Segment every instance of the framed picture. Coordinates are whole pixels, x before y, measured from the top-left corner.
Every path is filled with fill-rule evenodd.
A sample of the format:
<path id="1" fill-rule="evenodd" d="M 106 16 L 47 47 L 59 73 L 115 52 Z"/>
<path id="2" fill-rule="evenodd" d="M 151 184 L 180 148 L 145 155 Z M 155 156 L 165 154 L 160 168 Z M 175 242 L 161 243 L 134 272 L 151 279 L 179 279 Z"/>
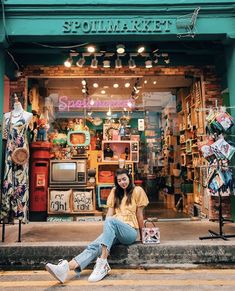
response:
<path id="1" fill-rule="evenodd" d="M 41 173 L 43 174 L 36 174 L 36 187 L 38 188 L 47 186 L 46 185 L 46 179 L 45 174 Z"/>
<path id="2" fill-rule="evenodd" d="M 103 140 L 112 140 L 113 135 L 113 131 L 115 131 L 115 134 L 117 134 L 116 131 L 119 131 L 120 124 L 118 123 L 106 123 L 108 124 L 103 124 Z"/>

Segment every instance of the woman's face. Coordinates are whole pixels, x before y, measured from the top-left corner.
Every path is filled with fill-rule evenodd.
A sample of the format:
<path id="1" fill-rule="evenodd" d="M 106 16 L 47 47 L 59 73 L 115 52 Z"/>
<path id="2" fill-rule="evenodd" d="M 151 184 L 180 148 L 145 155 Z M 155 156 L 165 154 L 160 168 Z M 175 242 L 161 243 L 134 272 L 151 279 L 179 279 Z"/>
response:
<path id="1" fill-rule="evenodd" d="M 121 188 L 125 190 L 128 186 L 130 182 L 130 180 L 128 176 L 126 175 L 128 174 L 121 174 L 117 176 L 117 180 L 118 184 Z"/>

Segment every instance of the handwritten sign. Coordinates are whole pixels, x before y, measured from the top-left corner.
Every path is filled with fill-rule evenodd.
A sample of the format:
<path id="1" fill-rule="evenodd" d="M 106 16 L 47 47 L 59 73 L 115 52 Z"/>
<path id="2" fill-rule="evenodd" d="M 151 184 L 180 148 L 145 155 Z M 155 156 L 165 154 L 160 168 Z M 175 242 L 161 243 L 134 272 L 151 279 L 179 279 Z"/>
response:
<path id="1" fill-rule="evenodd" d="M 75 219 L 71 216 L 65 216 L 61 215 L 59 216 L 51 216 L 47 217 L 47 222 L 70 222 L 74 220 Z"/>
<path id="2" fill-rule="evenodd" d="M 50 212 L 57 213 L 66 213 L 71 212 L 70 202 L 70 198 L 72 191 L 70 190 L 64 191 L 58 190 L 54 190 L 50 192 Z"/>
<path id="3" fill-rule="evenodd" d="M 79 211 L 92 211 L 93 209 L 92 191 L 75 191 L 77 192 L 73 192 L 73 210 L 74 212 Z"/>

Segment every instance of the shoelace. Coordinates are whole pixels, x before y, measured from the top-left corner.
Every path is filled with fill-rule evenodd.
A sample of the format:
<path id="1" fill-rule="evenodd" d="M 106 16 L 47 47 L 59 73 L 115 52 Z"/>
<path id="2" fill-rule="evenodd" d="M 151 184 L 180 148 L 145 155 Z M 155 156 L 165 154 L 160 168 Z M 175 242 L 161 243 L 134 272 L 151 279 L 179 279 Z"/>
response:
<path id="1" fill-rule="evenodd" d="M 99 273 L 99 272 L 101 268 L 102 266 L 103 268 L 103 262 L 100 260 L 99 259 L 96 263 L 93 273 L 94 272 L 95 274 Z"/>
<path id="2" fill-rule="evenodd" d="M 64 264 L 63 263 L 63 261 L 65 260 L 61 259 L 60 258 L 58 265 Z"/>

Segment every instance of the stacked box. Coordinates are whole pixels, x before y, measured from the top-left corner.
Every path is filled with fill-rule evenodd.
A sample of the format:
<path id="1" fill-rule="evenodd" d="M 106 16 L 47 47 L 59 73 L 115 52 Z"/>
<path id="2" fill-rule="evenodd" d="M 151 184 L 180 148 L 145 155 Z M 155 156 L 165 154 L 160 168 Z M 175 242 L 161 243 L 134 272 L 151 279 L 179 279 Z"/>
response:
<path id="1" fill-rule="evenodd" d="M 175 196 L 171 194 L 166 194 L 165 192 L 164 199 L 164 204 L 165 204 L 167 209 L 171 209 L 175 208 Z"/>
<path id="2" fill-rule="evenodd" d="M 192 207 L 194 203 L 194 194 L 192 193 L 188 193 L 184 195 L 183 196 L 183 212 L 187 214 L 189 214 L 191 211 Z"/>

